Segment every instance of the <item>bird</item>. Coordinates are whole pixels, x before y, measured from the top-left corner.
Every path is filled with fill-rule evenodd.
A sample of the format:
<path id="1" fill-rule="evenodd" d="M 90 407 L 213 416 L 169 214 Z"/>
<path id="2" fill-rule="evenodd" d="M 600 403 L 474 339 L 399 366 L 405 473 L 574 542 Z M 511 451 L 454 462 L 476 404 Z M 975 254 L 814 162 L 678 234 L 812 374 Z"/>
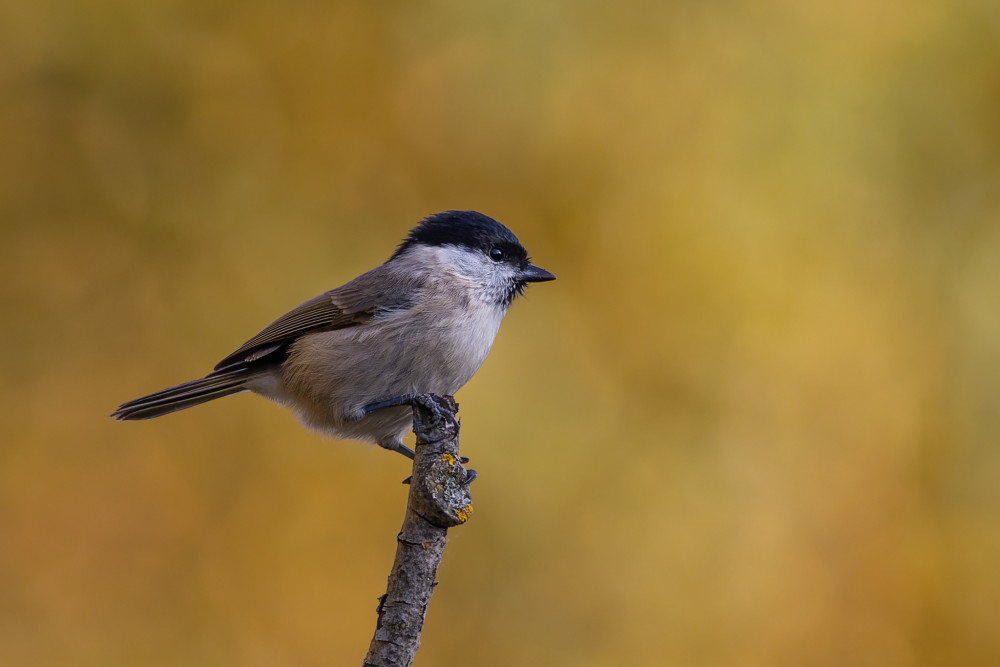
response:
<path id="1" fill-rule="evenodd" d="M 413 422 L 406 398 L 425 393 L 451 396 L 467 383 L 485 361 L 508 309 L 529 283 L 551 281 L 557 276 L 531 263 L 526 249 L 508 228 L 481 212 L 452 210 L 429 216 L 412 228 L 387 261 L 343 285 L 312 298 L 278 318 L 218 363 L 208 375 L 121 404 L 110 416 L 121 421 L 151 419 L 247 390 L 292 409 L 306 426 L 338 438 L 362 440 L 413 459 L 414 453 L 403 441 Z"/>

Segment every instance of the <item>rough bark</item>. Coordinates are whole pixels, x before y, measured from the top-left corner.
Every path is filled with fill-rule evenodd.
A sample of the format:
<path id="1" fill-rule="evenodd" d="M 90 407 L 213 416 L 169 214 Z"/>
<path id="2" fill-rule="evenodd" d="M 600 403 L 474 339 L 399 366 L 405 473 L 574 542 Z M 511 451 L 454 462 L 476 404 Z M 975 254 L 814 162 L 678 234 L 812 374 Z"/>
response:
<path id="1" fill-rule="evenodd" d="M 424 619 L 435 584 L 435 576 L 445 548 L 447 528 L 466 522 L 473 511 L 468 486 L 475 477 L 475 471 L 465 471 L 458 453 L 459 424 L 455 416 L 458 406 L 452 397 L 427 394 L 413 397 L 414 427 L 417 441 L 408 501 L 402 529 L 398 535 L 395 559 L 388 580 L 387 592 L 379 600 L 377 626 L 363 667 L 410 667 L 419 646 Z"/>

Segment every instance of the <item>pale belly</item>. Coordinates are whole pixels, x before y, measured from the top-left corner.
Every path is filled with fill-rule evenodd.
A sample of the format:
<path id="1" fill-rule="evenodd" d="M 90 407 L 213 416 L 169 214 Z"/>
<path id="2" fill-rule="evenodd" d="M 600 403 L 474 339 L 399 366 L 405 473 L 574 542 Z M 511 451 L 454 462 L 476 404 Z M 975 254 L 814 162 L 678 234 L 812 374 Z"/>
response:
<path id="1" fill-rule="evenodd" d="M 494 314 L 493 310 L 469 308 L 455 311 L 448 318 L 409 312 L 407 318 L 387 319 L 378 326 L 367 326 L 305 335 L 293 345 L 280 373 L 250 389 L 295 409 L 307 425 L 336 436 L 382 443 L 400 442 L 413 423 L 411 408 L 391 408 L 363 416 L 363 409 L 372 403 L 409 393 L 433 393 L 451 396 L 468 382 L 486 359 L 496 335 L 503 313 Z M 406 333 L 415 329 L 426 332 L 419 343 Z"/>

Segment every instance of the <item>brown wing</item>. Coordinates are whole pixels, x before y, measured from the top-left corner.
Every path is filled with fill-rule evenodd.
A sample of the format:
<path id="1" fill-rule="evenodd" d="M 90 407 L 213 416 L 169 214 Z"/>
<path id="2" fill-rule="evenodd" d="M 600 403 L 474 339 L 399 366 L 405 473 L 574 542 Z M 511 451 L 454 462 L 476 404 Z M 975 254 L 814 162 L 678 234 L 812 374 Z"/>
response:
<path id="1" fill-rule="evenodd" d="M 384 265 L 343 286 L 325 293 L 307 301 L 274 321 L 215 366 L 216 371 L 234 364 L 257 361 L 283 348 L 305 333 L 334 330 L 367 324 L 381 311 L 409 307 L 418 285 L 392 280 L 391 275 L 376 275 L 384 272 Z M 369 289 L 370 285 L 379 285 L 379 289 Z"/>
<path id="2" fill-rule="evenodd" d="M 335 303 L 330 291 L 307 301 L 274 321 L 215 366 L 215 371 L 236 363 L 254 361 L 264 357 L 307 332 L 337 329 L 362 324 L 374 317 L 375 307 L 349 313 Z"/>

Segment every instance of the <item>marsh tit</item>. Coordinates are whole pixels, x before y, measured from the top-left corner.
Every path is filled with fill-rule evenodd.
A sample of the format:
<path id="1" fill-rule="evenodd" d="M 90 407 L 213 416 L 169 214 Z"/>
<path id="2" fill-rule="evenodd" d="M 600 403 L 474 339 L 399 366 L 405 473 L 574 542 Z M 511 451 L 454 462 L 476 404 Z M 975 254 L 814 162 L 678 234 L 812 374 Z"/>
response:
<path id="1" fill-rule="evenodd" d="M 414 228 L 384 264 L 289 311 L 218 363 L 208 376 L 124 403 L 111 415 L 119 420 L 138 420 L 156 417 L 239 392 L 250 391 L 292 408 L 306 425 L 338 437 L 369 441 L 412 458 L 414 452 L 402 443 L 412 424 L 412 410 L 400 404 L 401 397 L 423 393 L 451 395 L 468 382 L 487 357 L 501 322 L 515 296 L 522 293 L 527 283 L 553 280 L 556 276 L 530 263 L 527 252 L 509 228 L 475 211 L 450 211 L 431 216 Z"/>

